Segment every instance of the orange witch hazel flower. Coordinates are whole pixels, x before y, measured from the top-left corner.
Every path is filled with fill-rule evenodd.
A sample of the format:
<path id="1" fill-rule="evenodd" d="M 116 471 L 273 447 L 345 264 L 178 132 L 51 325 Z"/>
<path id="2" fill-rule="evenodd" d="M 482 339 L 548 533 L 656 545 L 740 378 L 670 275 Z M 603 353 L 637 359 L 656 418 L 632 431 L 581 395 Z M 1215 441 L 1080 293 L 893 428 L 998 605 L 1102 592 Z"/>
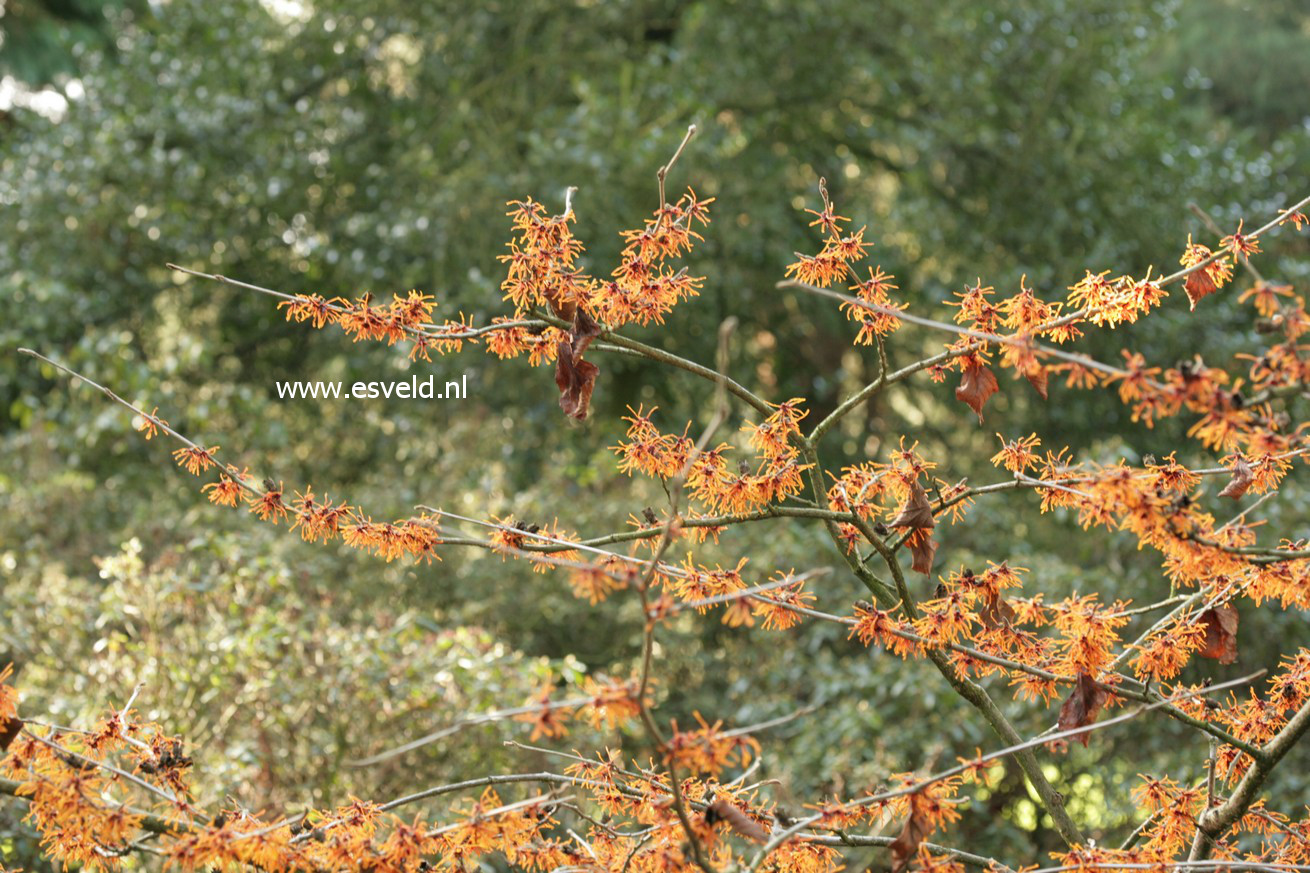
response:
<path id="1" fill-rule="evenodd" d="M 800 623 L 804 616 L 799 610 L 809 608 L 816 599 L 815 595 L 805 590 L 803 582 L 798 580 L 775 588 L 759 595 L 754 600 L 753 609 L 755 616 L 763 618 L 763 628 L 768 629 L 787 630 Z M 779 572 L 780 581 L 793 577 L 795 572 L 785 573 Z"/>
<path id="2" fill-rule="evenodd" d="M 1298 231 L 1304 226 L 1310 225 L 1310 218 L 1304 212 L 1297 210 L 1281 209 L 1279 212 L 1279 224 L 1283 224 L 1291 222 Z"/>
<path id="3" fill-rule="evenodd" d="M 169 424 L 158 416 L 158 407 L 155 407 L 151 413 L 139 416 L 139 420 L 136 425 L 136 429 L 143 434 L 147 441 L 158 435 L 160 428 L 166 428 Z"/>
<path id="4" fill-rule="evenodd" d="M 566 719 L 573 708 L 571 705 L 555 703 L 552 699 L 553 685 L 547 685 L 524 707 L 527 711 L 515 717 L 517 720 L 529 722 L 533 725 L 530 740 L 534 741 L 541 737 L 558 738 L 567 734 Z"/>
<path id="5" fill-rule="evenodd" d="M 242 493 L 242 487 L 237 480 L 227 473 L 221 473 L 219 482 L 203 486 L 202 491 L 207 493 L 208 499 L 215 504 L 230 507 L 236 507 Z"/>
<path id="6" fill-rule="evenodd" d="M 1123 323 L 1132 323 L 1158 305 L 1168 294 L 1156 280 L 1151 280 L 1149 271 L 1141 280 L 1125 275 L 1112 280 L 1106 278 L 1110 271 L 1094 274 L 1087 270 L 1083 279 L 1070 288 L 1069 304 L 1078 308 L 1092 324 L 1113 328 Z M 1052 340 L 1060 342 L 1075 338 L 1079 335 L 1071 326 L 1049 328 L 1047 332 Z"/>
<path id="7" fill-rule="evenodd" d="M 1085 276 L 1074 285 L 1069 287 L 1068 301 L 1072 308 L 1090 310 L 1089 320 L 1096 324 L 1105 324 L 1112 327 L 1118 322 L 1115 305 L 1118 301 L 1118 292 L 1114 283 L 1106 279 L 1109 270 L 1096 274 L 1087 269 Z"/>
<path id="8" fill-rule="evenodd" d="M 957 324 L 967 325 L 973 330 L 990 333 L 994 332 L 997 327 L 1003 311 L 993 300 L 995 289 L 991 286 L 984 286 L 980 277 L 973 286 L 968 286 L 961 292 L 953 292 L 958 301 L 946 301 L 948 306 L 958 307 L 953 317 Z"/>
<path id="9" fill-rule="evenodd" d="M 680 302 L 698 295 L 703 280 L 667 263 L 687 253 L 701 237 L 693 228 L 698 221 L 702 227 L 708 224 L 710 199 L 700 199 L 691 189 L 674 203 L 662 203 L 642 229 L 622 232 L 625 246 L 610 281 L 601 281 L 583 271 L 576 262 L 584 247 L 573 235 L 570 224 L 576 220 L 569 191 L 564 214 L 553 216 L 532 200 L 511 202 L 510 214 L 516 238 L 509 243 L 510 252 L 499 259 L 506 264 L 507 275 L 501 286 L 506 300 L 514 303 L 516 319 L 528 319 L 536 308 L 548 308 L 552 316 L 569 323 L 568 329 L 548 343 L 533 342 L 527 332 L 488 341 L 488 349 L 499 357 L 514 357 L 527 348 L 534 364 L 553 359 L 561 409 L 578 421 L 587 418 L 599 368 L 582 356 L 597 336 L 628 323 L 662 324 L 666 315 Z M 661 175 L 660 195 L 665 194 Z"/>
<path id="10" fill-rule="evenodd" d="M 1292 286 L 1274 284 L 1261 279 L 1239 296 L 1238 302 L 1245 302 L 1251 300 L 1257 311 L 1266 318 L 1274 315 L 1280 307 L 1279 297 L 1290 298 L 1294 296 Z"/>
<path id="11" fill-rule="evenodd" d="M 318 294 L 301 294 L 290 300 L 279 303 L 278 307 L 286 310 L 286 320 L 301 323 L 308 321 L 316 328 L 321 328 L 330 323 L 338 323 L 340 314 L 339 307 Z"/>
<path id="12" fill-rule="evenodd" d="M 266 480 L 263 491 L 252 495 L 249 499 L 250 511 L 255 514 L 262 520 L 276 523 L 287 516 L 288 510 L 282 499 L 283 487 L 281 483 L 274 484 L 271 480 Z"/>
<path id="13" fill-rule="evenodd" d="M 864 258 L 866 250 L 873 245 L 863 240 L 866 228 L 862 227 L 853 234 L 844 234 L 843 225 L 850 219 L 835 214 L 826 186 L 826 180 L 820 179 L 819 188 L 823 204 L 823 211 L 805 210 L 816 217 L 811 226 L 819 226 L 825 233 L 824 245 L 821 251 L 814 256 L 796 253 L 798 260 L 786 268 L 786 275 L 805 283 L 825 288 L 854 274 L 852 264 Z M 891 286 L 885 283 L 891 276 L 884 276 L 878 270 L 866 292 L 876 297 Z M 869 302 L 880 302 L 870 298 Z"/>
<path id="14" fill-rule="evenodd" d="M 898 286 L 892 283 L 893 276 L 884 272 L 881 267 L 869 268 L 869 278 L 850 287 L 859 299 L 870 306 L 861 306 L 844 301 L 840 307 L 848 319 L 859 322 L 862 326 L 854 342 L 858 345 L 871 345 L 878 339 L 889 336 L 900 327 L 902 321 L 893 313 L 909 308 L 907 303 L 894 303 L 887 292 L 896 290 Z"/>
<path id="15" fill-rule="evenodd" d="M 174 451 L 173 455 L 178 464 L 194 475 L 199 475 L 217 464 L 214 456 L 220 447 L 214 446 L 207 449 L 197 446 L 188 446 Z"/>
<path id="16" fill-rule="evenodd" d="M 722 722 L 708 723 L 700 713 L 696 712 L 694 716 L 700 726 L 696 730 L 678 731 L 676 721 L 673 725 L 673 735 L 669 743 L 667 755 L 668 760 L 686 771 L 699 774 L 718 774 L 731 765 L 746 767 L 760 753 L 760 744 L 751 737 L 722 730 Z"/>
<path id="17" fill-rule="evenodd" d="M 1160 681 L 1175 678 L 1191 659 L 1192 654 L 1203 648 L 1206 629 L 1202 624 L 1186 624 L 1156 634 L 1142 647 L 1133 662 L 1134 671 L 1140 676 Z"/>
<path id="18" fill-rule="evenodd" d="M 1000 434 L 996 434 L 1002 445 L 1001 450 L 991 458 L 991 462 L 1000 466 L 1016 474 L 1020 474 L 1038 464 L 1039 456 L 1034 450 L 1040 444 L 1040 440 L 1035 433 L 1025 437 L 1019 438 L 1007 442 Z"/>
<path id="19" fill-rule="evenodd" d="M 1220 247 L 1228 251 L 1235 257 L 1245 257 L 1260 252 L 1259 243 L 1257 239 L 1242 232 L 1244 221 L 1240 221 L 1237 231 L 1223 238 L 1220 243 Z"/>

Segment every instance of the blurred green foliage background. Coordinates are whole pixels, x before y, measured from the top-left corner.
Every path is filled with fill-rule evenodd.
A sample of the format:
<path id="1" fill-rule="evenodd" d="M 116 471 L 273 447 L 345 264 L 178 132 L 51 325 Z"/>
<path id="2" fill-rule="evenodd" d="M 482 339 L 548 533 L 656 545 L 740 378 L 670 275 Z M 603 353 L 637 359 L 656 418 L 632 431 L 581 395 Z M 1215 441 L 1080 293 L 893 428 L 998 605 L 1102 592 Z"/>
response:
<path id="1" fill-rule="evenodd" d="M 348 762 L 587 673 L 627 674 L 636 652 L 637 607 L 620 596 L 592 609 L 556 580 L 488 555 L 450 553 L 429 568 L 391 565 L 316 545 L 208 504 L 158 441 L 141 441 L 124 411 L 13 352 L 24 344 L 64 361 L 263 475 L 345 496 L 382 516 L 403 516 L 419 501 L 479 517 L 508 514 L 600 534 L 665 498 L 657 486 L 616 476 L 611 453 L 625 404 L 658 404 L 667 429 L 707 418 L 707 385 L 627 358 L 604 358 L 592 420 L 578 427 L 560 415 L 549 370 L 489 360 L 479 351 L 412 365 L 403 351 L 285 324 L 269 299 L 169 272 L 169 261 L 292 292 L 383 296 L 419 287 L 480 324 L 505 311 L 498 288 L 508 200 L 530 195 L 558 209 L 572 184 L 589 268 L 606 275 L 627 229 L 655 208 L 655 173 L 693 120 L 701 130 L 669 182 L 717 198 L 715 220 L 690 265 L 708 278 L 702 296 L 638 338 L 708 361 L 723 317 L 741 318 L 731 373 L 773 401 L 804 395 L 818 416 L 872 376 L 876 363 L 832 304 L 774 288 L 793 252 L 817 249 L 805 213 L 823 176 L 841 212 L 869 225 L 877 258 L 918 311 L 941 316 L 950 294 L 975 278 L 1011 290 L 1021 278 L 1055 299 L 1086 270 L 1170 271 L 1189 232 L 1209 236 L 1185 207 L 1194 200 L 1226 227 L 1268 216 L 1310 184 L 1310 10 L 1299 0 L 948 0 L 933 4 L 872 4 L 849 0 L 667 0 L 454 2 L 9 0 L 0 24 L 0 661 L 16 662 L 26 710 L 66 723 L 90 718 L 146 682 L 138 708 L 194 741 L 202 794 L 265 808 L 388 794 L 498 768 L 535 769 L 549 762 L 502 746 L 523 724 L 474 728 L 382 767 L 352 768 Z M 851 645 L 832 627 L 807 625 L 779 639 L 689 616 L 662 642 L 660 714 L 686 722 L 694 710 L 739 725 L 820 703 L 817 712 L 766 736 L 764 771 L 795 804 L 996 742 L 929 667 Z M 987 480 L 995 430 L 1106 459 L 1182 448 L 1185 423 L 1140 429 L 1111 394 L 1053 389 L 1049 404 L 1006 379 L 982 429 L 944 387 L 917 380 L 847 419 L 823 448 L 830 467 L 877 457 L 905 433 L 951 476 Z M 1074 590 L 1149 602 L 1168 592 L 1154 556 L 1115 536 L 1073 535 L 1068 518 L 1037 515 L 1035 499 L 1013 494 L 982 505 L 943 542 L 939 568 L 1010 559 L 1052 598 Z M 1140 771 L 1196 778 L 1205 748 L 1163 718 L 1147 718 L 1047 762 L 1090 835 L 1117 842 L 1133 827 L 1126 791 Z M 1253 341 L 1250 315 L 1228 294 L 1190 315 L 1178 296 L 1144 323 L 1086 343 L 1108 357 L 1126 345 L 1163 364 L 1201 351 L 1216 365 Z M 967 809 L 953 843 L 1010 860 L 1040 860 L 1053 845 L 1016 770 Z M 468 372 L 473 397 L 459 402 L 277 400 L 275 379 L 392 379 L 412 372 L 450 380 Z M 701 558 L 751 555 L 755 573 L 837 563 L 820 530 L 781 521 L 733 531 Z M 1239 665 L 1191 669 L 1231 679 L 1310 639 L 1302 616 L 1246 608 Z M 17 805 L 0 806 L 0 861 L 42 870 Z M 1266 272 L 1302 284 L 1310 273 L 1305 241 L 1269 241 Z M 905 328 L 889 348 L 894 365 L 940 348 L 941 337 Z M 1310 789 L 1305 751 L 1272 788 L 1276 801 L 1303 802 Z M 861 591 L 838 573 L 822 581 L 820 606 L 842 612 Z M 1050 725 L 1055 712 L 1016 702 L 1006 709 L 1029 734 Z M 564 748 L 619 744 L 641 755 L 642 739 L 574 734 Z M 1306 521 L 1307 503 L 1289 495 L 1270 512 L 1290 528 Z"/>

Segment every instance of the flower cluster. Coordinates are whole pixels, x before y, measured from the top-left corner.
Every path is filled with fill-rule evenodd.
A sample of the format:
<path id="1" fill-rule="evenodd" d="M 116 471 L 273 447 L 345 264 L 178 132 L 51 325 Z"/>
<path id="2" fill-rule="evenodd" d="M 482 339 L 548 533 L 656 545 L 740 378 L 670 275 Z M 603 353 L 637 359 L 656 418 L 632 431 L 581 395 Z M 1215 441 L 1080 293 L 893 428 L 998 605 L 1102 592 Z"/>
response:
<path id="1" fill-rule="evenodd" d="M 96 870 L 113 870 L 140 847 L 142 834 L 155 835 L 151 848 L 171 866 L 187 871 L 239 866 L 269 871 L 308 869 L 411 872 L 456 868 L 496 855 L 517 869 L 545 872 L 575 863 L 594 871 L 686 871 L 689 849 L 672 801 L 678 796 L 691 805 L 697 839 L 721 864 L 732 860 L 740 841 L 762 839 L 774 825 L 770 806 L 755 792 L 720 779 L 727 769 L 746 767 L 760 750 L 754 738 L 699 719 L 695 730 L 674 730 L 666 748 L 666 763 L 692 775 L 675 795 L 665 772 L 624 762 L 614 751 L 573 765 L 552 780 L 588 796 L 612 821 L 604 824 L 580 811 L 569 830 L 565 806 L 549 794 L 507 803 L 490 787 L 474 799 L 451 803 L 448 822 L 431 821 L 424 815 L 404 820 L 387 810 L 414 798 L 383 804 L 359 800 L 290 817 L 267 816 L 233 805 L 210 811 L 193 801 L 185 773 L 191 765 L 184 743 L 126 710 L 112 712 L 86 732 L 30 727 L 0 761 L 0 774 L 17 782 L 16 794 L 28 802 L 28 814 L 50 858 Z M 595 683 L 592 698 L 580 708 L 594 723 L 615 726 L 635 715 L 635 683 Z M 788 869 L 835 873 L 837 856 L 831 848 L 802 841 L 786 847 L 775 864 L 790 858 Z M 924 790 L 922 803 L 930 816 L 950 789 L 939 784 Z M 644 826 L 645 834 L 626 835 L 617 825 L 623 821 Z M 0 681 L 0 700 L 14 699 L 14 689 Z M 471 787 L 458 784 L 433 791 L 434 796 Z M 539 773 L 524 775 L 524 783 L 543 777 Z M 873 820 L 872 808 L 859 818 Z"/>
<path id="2" fill-rule="evenodd" d="M 352 341 L 385 341 L 389 346 L 406 339 L 413 342 L 410 353 L 411 360 L 431 361 L 431 352 L 442 354 L 460 351 L 465 342 L 476 342 L 476 335 L 464 316 L 435 325 L 431 318 L 437 303 L 432 296 L 413 290 L 402 296 L 397 295 L 385 306 L 375 305 L 371 294 L 366 293 L 352 300 L 340 297 L 327 298 L 316 294 L 301 294 L 277 304 L 285 310 L 287 320 L 311 325 L 320 329 L 328 325 L 336 325 L 352 337 Z"/>
<path id="3" fill-rule="evenodd" d="M 844 225 L 851 219 L 836 214 L 824 181 L 820 180 L 819 188 L 823 204 L 822 211 L 805 210 L 815 217 L 809 226 L 819 226 L 825 235 L 823 249 L 814 256 L 796 253 L 798 260 L 787 267 L 786 275 L 800 282 L 825 289 L 838 282 L 850 280 L 855 282 L 848 287 L 856 296 L 842 303 L 840 308 L 847 318 L 860 324 L 860 329 L 855 341 L 859 345 L 870 345 L 894 333 L 901 323 L 896 313 L 907 308 L 908 304 L 894 302 L 888 293 L 898 289 L 893 276 L 878 266 L 868 267 L 868 279 L 859 280 L 853 265 L 863 259 L 873 244 L 864 240 L 867 227 L 863 226 L 853 233 L 845 233 Z"/>
<path id="4" fill-rule="evenodd" d="M 801 398 L 794 398 L 778 405 L 761 423 L 744 425 L 749 444 L 756 454 L 754 463 L 743 459 L 733 466 L 728 459 L 733 447 L 725 444 L 697 452 L 695 442 L 687 434 L 690 423 L 681 435 L 662 433 L 652 420 L 655 410 L 629 409 L 630 415 L 624 418 L 629 424 L 625 440 L 612 447 L 619 458 L 619 469 L 628 474 L 639 473 L 666 481 L 682 478 L 690 495 L 709 511 L 727 513 L 747 513 L 784 500 L 801 492 L 806 483 L 802 474 L 812 466 L 802 462 L 795 440 L 802 435 L 799 424 L 809 413 L 801 408 Z"/>
<path id="5" fill-rule="evenodd" d="M 350 547 L 373 553 L 389 562 L 400 557 L 410 557 L 418 561 L 440 560 L 435 550 L 441 541 L 438 529 L 439 519 L 425 515 L 388 522 L 375 522 L 358 507 L 345 501 L 335 502 L 325 495 L 316 495 L 311 485 L 287 499 L 282 483 L 266 479 L 260 485 L 248 470 L 226 463 L 219 472 L 217 480 L 202 487 L 212 504 L 232 508 L 243 504 L 261 520 L 276 524 L 289 520 L 291 530 L 297 530 L 304 541 L 326 543 L 338 540 Z M 179 466 L 197 477 L 220 466 L 216 456 L 220 446 L 205 448 L 194 443 L 172 452 Z M 163 422 L 153 414 L 142 416 L 150 425 L 157 426 Z"/>

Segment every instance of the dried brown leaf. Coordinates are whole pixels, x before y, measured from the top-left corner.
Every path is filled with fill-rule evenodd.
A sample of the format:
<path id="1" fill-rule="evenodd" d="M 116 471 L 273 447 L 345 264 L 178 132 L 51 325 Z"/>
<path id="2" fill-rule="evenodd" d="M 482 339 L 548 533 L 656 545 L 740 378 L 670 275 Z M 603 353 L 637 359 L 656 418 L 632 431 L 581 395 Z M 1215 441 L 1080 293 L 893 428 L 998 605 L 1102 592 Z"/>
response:
<path id="1" fill-rule="evenodd" d="M 0 754 L 4 753 L 21 731 L 23 726 L 22 720 L 18 718 L 7 718 L 0 722 Z"/>
<path id="2" fill-rule="evenodd" d="M 912 555 L 911 569 L 915 571 L 926 575 L 930 574 L 939 543 L 932 539 L 929 530 L 918 529 L 906 543 Z"/>
<path id="3" fill-rule="evenodd" d="M 984 627 L 988 629 L 993 629 L 1004 626 L 1010 626 L 1016 616 L 1016 612 L 1000 592 L 993 594 L 989 593 L 983 607 L 979 612 L 979 618 Z"/>
<path id="4" fill-rule="evenodd" d="M 1247 492 L 1254 479 L 1254 473 L 1251 467 L 1243 457 L 1238 456 L 1235 461 L 1232 473 L 1232 478 L 1226 486 L 1219 492 L 1219 496 L 1239 499 Z"/>
<path id="5" fill-rule="evenodd" d="M 931 821 L 924 812 L 917 796 L 913 794 L 910 799 L 910 814 L 897 837 L 890 845 L 892 856 L 892 873 L 902 873 L 906 870 L 921 844 L 932 831 Z"/>
<path id="6" fill-rule="evenodd" d="M 588 314 L 585 310 L 579 309 L 574 317 L 572 327 L 569 334 L 575 356 L 581 356 L 596 337 L 600 335 L 602 329 L 598 322 Z"/>
<path id="7" fill-rule="evenodd" d="M 1198 619 L 1204 626 L 1206 631 L 1204 647 L 1197 653 L 1202 657 L 1218 660 L 1220 664 L 1233 664 L 1238 658 L 1236 635 L 1239 622 L 1239 614 L 1236 608 L 1230 604 L 1224 604 L 1204 611 Z"/>
<path id="8" fill-rule="evenodd" d="M 1048 376 L 1047 369 L 1039 364 L 1031 367 L 1025 372 L 1025 376 L 1028 381 L 1041 397 L 1044 401 L 1048 399 Z"/>
<path id="9" fill-rule="evenodd" d="M 1058 717 L 1058 730 L 1064 731 L 1087 726 L 1094 723 L 1100 710 L 1109 696 L 1109 691 L 1105 686 L 1097 682 L 1087 673 L 1079 671 L 1073 691 L 1062 706 Z M 1085 746 L 1089 743 L 1090 732 L 1082 734 L 1075 738 Z"/>
<path id="10" fill-rule="evenodd" d="M 599 369 L 593 363 L 583 360 L 574 354 L 572 345 L 569 341 L 561 340 L 558 345 L 557 363 L 555 377 L 555 381 L 560 393 L 559 403 L 562 410 L 568 415 L 578 420 L 585 420 L 589 413 L 590 401 Z"/>
<path id="11" fill-rule="evenodd" d="M 565 413 L 578 420 L 585 420 L 589 413 L 589 405 L 599 368 L 581 357 L 591 343 L 602 331 L 600 325 L 585 310 L 577 309 L 567 339 L 559 342 L 555 378 L 560 394 L 559 404 Z"/>
<path id="12" fill-rule="evenodd" d="M 903 527 L 930 530 L 936 526 L 931 503 L 924 488 L 916 480 L 911 485 L 911 490 L 910 494 L 895 516 L 888 524 L 893 527 Z"/>
<path id="13" fill-rule="evenodd" d="M 4 753 L 21 731 L 24 723 L 17 713 L 18 700 L 16 691 L 9 683 L 13 674 L 13 664 L 5 664 L 0 667 L 0 758 L 3 758 Z"/>
<path id="14" fill-rule="evenodd" d="M 546 299 L 550 309 L 555 316 L 567 321 L 572 321 L 579 310 L 576 300 L 565 299 L 560 295 L 558 287 L 545 288 Z"/>
<path id="15" fill-rule="evenodd" d="M 988 399 L 1000 389 L 995 374 L 976 357 L 970 357 L 965 361 L 960 384 L 955 388 L 955 396 L 973 409 L 978 416 L 979 422 L 983 421 L 982 410 Z"/>
<path id="16" fill-rule="evenodd" d="M 1184 284 L 1184 289 L 1190 302 L 1190 307 L 1193 311 L 1198 301 L 1216 292 L 1218 287 L 1209 274 L 1207 268 L 1202 268 L 1188 275 Z"/>

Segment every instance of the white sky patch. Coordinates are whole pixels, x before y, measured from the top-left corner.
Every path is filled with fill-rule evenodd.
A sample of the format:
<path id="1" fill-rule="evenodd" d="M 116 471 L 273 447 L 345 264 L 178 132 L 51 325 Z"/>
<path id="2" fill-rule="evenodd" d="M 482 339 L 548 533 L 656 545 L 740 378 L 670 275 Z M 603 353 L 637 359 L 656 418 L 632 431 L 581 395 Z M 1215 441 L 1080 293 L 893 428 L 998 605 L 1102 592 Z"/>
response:
<path id="1" fill-rule="evenodd" d="M 79 80 L 71 80 L 66 87 L 67 97 L 56 89 L 48 87 L 35 90 L 12 76 L 4 76 L 0 81 L 0 110 L 27 109 L 56 122 L 62 120 L 68 108 L 68 98 L 77 99 L 85 93 Z"/>
<path id="2" fill-rule="evenodd" d="M 262 5 L 276 18 L 283 23 L 297 22 L 302 23 L 309 19 L 312 13 L 311 4 L 302 0 L 261 0 Z"/>

